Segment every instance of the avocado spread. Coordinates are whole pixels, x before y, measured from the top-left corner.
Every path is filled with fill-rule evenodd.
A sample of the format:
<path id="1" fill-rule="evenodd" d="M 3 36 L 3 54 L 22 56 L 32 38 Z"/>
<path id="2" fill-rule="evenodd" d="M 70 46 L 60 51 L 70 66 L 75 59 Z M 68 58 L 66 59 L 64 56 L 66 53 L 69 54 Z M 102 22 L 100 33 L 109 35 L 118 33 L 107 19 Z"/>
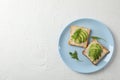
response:
<path id="1" fill-rule="evenodd" d="M 97 58 L 98 60 L 101 55 L 102 51 L 102 50 L 101 46 L 97 43 L 93 43 L 95 44 L 91 44 L 89 48 L 89 52 L 88 56 L 93 59 L 93 61 L 97 60 Z"/>
<path id="2" fill-rule="evenodd" d="M 77 29 L 72 36 L 71 36 L 73 41 L 77 43 L 82 43 L 86 41 L 88 37 L 88 34 L 86 30 L 82 29 Z"/>

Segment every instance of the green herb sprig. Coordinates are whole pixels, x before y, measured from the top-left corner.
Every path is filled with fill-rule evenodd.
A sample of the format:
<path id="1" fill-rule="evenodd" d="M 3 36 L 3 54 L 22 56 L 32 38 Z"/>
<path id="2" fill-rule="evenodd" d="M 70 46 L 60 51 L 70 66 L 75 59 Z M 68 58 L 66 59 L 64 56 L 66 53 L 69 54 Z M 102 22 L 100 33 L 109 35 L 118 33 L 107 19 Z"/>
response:
<path id="1" fill-rule="evenodd" d="M 77 60 L 78 61 L 82 61 L 78 58 L 78 54 L 77 51 L 72 52 L 74 53 L 70 52 L 69 53 L 71 57 L 72 58 Z"/>
<path id="2" fill-rule="evenodd" d="M 100 39 L 105 41 L 106 43 L 106 40 L 102 38 L 95 36 L 91 36 L 92 39 L 100 40 Z"/>

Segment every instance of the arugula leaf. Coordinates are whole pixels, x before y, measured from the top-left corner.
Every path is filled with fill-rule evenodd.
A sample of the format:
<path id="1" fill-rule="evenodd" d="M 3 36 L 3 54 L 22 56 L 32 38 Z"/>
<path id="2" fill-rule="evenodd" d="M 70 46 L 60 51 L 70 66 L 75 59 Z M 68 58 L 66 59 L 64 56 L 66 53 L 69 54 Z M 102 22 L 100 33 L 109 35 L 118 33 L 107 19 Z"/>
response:
<path id="1" fill-rule="evenodd" d="M 82 61 L 80 60 L 79 60 L 77 51 L 73 52 L 74 53 L 70 52 L 69 51 L 70 56 L 74 59 L 75 59 L 79 61 Z"/>
<path id="2" fill-rule="evenodd" d="M 106 40 L 102 38 L 95 36 L 91 36 L 92 39 L 96 39 L 97 40 L 101 39 L 105 41 L 106 43 Z"/>

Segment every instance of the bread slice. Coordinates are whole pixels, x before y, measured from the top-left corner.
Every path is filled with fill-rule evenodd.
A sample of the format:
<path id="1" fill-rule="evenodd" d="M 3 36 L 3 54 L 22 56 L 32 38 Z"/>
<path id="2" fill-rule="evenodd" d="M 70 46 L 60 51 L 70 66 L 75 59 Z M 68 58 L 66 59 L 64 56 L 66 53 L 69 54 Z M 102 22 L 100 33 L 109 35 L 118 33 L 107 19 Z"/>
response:
<path id="1" fill-rule="evenodd" d="M 68 42 L 69 45 L 77 46 L 81 47 L 86 48 L 88 44 L 88 41 L 90 33 L 90 29 L 84 27 L 78 26 L 71 26 L 70 31 L 70 38 Z M 85 30 L 88 34 L 88 37 L 86 41 L 82 43 L 77 43 L 73 41 L 71 36 L 72 36 L 77 29 L 81 29 Z"/>
<path id="2" fill-rule="evenodd" d="M 84 51 L 83 49 L 83 55 L 84 55 L 95 65 L 96 65 L 107 55 L 110 51 L 102 45 L 95 39 L 92 40 L 92 41 Z M 90 58 L 88 54 L 89 54 L 89 49 L 92 43 L 93 44 L 96 43 L 97 43 L 101 46 L 102 50 L 101 56 L 98 58 L 100 59 L 98 59 L 94 61 L 94 60 Z"/>

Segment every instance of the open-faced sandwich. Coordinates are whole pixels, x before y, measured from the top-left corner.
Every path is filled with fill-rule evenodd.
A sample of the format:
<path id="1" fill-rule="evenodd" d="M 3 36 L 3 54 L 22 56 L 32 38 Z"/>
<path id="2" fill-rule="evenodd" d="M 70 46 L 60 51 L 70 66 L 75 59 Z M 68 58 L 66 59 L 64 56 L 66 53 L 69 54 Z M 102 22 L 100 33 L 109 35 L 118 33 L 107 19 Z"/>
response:
<path id="1" fill-rule="evenodd" d="M 71 26 L 70 31 L 70 38 L 68 42 L 68 44 L 76 46 L 80 46 L 81 47 L 86 48 L 88 44 L 88 41 L 90 33 L 90 29 L 84 27 L 78 26 Z"/>
<path id="2" fill-rule="evenodd" d="M 95 39 L 92 40 L 92 41 L 84 51 L 83 49 L 83 55 L 84 55 L 95 65 L 97 65 L 103 57 L 105 57 L 109 52 L 110 51 L 106 48 Z"/>

